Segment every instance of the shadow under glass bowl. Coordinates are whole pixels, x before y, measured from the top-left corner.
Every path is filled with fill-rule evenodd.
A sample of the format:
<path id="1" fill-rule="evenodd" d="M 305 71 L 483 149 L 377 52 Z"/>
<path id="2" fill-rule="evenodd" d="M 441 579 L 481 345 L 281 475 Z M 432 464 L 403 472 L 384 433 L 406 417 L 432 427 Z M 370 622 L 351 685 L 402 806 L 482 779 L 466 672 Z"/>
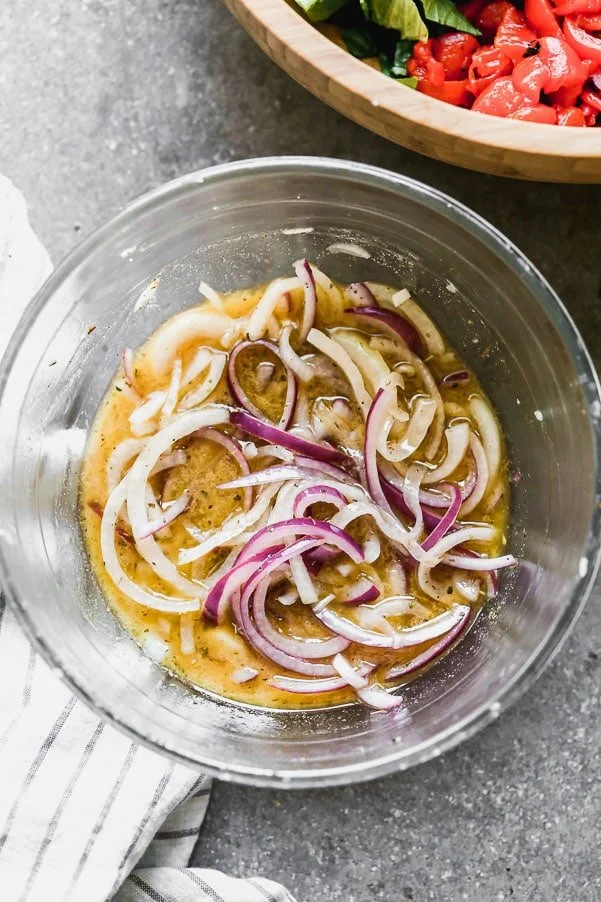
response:
<path id="1" fill-rule="evenodd" d="M 0 576 L 7 597 L 39 651 L 77 693 L 102 716 L 150 747 L 228 778 L 257 784 L 305 787 L 357 781 L 412 766 L 446 750 L 494 718 L 534 681 L 567 634 L 586 598 L 597 568 L 600 527 L 599 422 L 601 407 L 598 380 L 581 339 L 560 301 L 537 271 L 498 231 L 450 198 L 403 177 L 367 166 L 325 159 L 289 157 L 247 161 L 221 166 L 181 178 L 143 197 L 78 247 L 52 275 L 28 308 L 0 365 Z M 395 718 L 354 705 L 308 712 L 253 708 L 192 691 L 144 656 L 108 611 L 87 563 L 78 524 L 78 476 L 87 433 L 126 345 L 138 346 L 164 319 L 197 302 L 200 278 L 224 290 L 257 283 L 289 271 L 292 262 L 304 254 L 340 281 L 371 279 L 409 287 L 475 371 L 499 412 L 508 442 L 512 469 L 523 476 L 513 487 L 510 547 L 520 561 L 464 641 L 432 669 L 403 690 L 413 719 L 409 729 Z M 358 243 L 371 252 L 368 260 L 328 252 L 330 244 L 341 241 Z"/>

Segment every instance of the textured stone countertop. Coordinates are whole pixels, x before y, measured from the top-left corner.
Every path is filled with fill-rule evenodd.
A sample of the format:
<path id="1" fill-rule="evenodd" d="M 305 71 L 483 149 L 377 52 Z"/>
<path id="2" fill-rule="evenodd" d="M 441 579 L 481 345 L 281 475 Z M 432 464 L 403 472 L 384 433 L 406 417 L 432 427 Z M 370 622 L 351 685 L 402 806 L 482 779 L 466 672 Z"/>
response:
<path id="1" fill-rule="evenodd" d="M 210 164 L 256 155 L 303 153 L 353 158 L 393 169 L 432 184 L 479 211 L 518 244 L 558 289 L 599 363 L 601 359 L 601 187 L 554 186 L 506 181 L 451 168 L 398 148 L 348 122 L 315 100 L 268 61 L 216 0 L 52 0 L 11 0 L 0 5 L 0 171 L 12 178 L 29 200 L 32 220 L 55 261 L 134 196 L 173 177 Z M 218 867 L 239 875 L 256 872 L 285 882 L 301 902 L 448 901 L 591 902 L 601 899 L 601 784 L 599 776 L 601 656 L 600 583 L 567 644 L 532 691 L 488 729 L 452 752 L 409 773 L 354 787 L 290 794 L 217 784 L 196 856 L 199 864 Z"/>

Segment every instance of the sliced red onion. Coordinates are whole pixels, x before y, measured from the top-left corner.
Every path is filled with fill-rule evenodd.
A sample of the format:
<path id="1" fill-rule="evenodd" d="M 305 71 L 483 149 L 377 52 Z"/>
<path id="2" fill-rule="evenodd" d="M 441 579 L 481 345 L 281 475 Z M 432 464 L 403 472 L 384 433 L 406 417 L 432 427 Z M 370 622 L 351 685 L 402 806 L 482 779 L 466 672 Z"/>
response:
<path id="1" fill-rule="evenodd" d="M 470 440 L 470 428 L 469 423 L 462 421 L 453 424 L 445 430 L 447 446 L 447 453 L 443 461 L 436 467 L 425 474 L 423 481 L 424 485 L 430 485 L 438 483 L 452 475 L 461 463 L 468 452 Z"/>
<path id="2" fill-rule="evenodd" d="M 331 504 L 339 509 L 347 504 L 346 498 L 337 490 L 331 487 L 318 485 L 301 490 L 297 495 L 294 501 L 293 508 L 293 516 L 296 518 L 303 517 L 308 508 L 317 503 L 326 503 Z"/>
<path id="3" fill-rule="evenodd" d="M 446 384 L 459 383 L 463 383 L 469 381 L 470 375 L 467 370 L 459 370 L 447 374 L 442 378 L 442 383 Z"/>
<path id="4" fill-rule="evenodd" d="M 236 374 L 236 364 L 239 354 L 246 349 L 261 346 L 266 348 L 278 358 L 284 366 L 287 378 L 287 389 L 284 407 L 277 426 L 282 429 L 287 429 L 292 421 L 297 398 L 297 385 L 293 373 L 283 360 L 278 346 L 267 339 L 258 339 L 254 341 L 243 341 L 237 344 L 230 353 L 227 372 L 230 391 L 236 402 L 255 417 L 262 421 L 265 419 L 265 415 L 251 400 L 242 387 Z"/>
<path id="5" fill-rule="evenodd" d="M 489 542 L 494 539 L 496 531 L 494 527 L 489 525 L 468 525 L 460 528 L 446 535 L 437 541 L 427 552 L 424 561 L 428 566 L 436 566 L 451 549 L 465 542 Z"/>
<path id="6" fill-rule="evenodd" d="M 307 457 L 301 454 L 296 454 L 295 459 L 299 466 L 311 471 L 317 471 L 320 475 L 334 479 L 346 484 L 352 484 L 356 482 L 347 472 L 339 467 L 321 460 L 315 460 L 310 457 Z M 350 464 L 351 459 L 346 457 L 344 462 Z"/>
<path id="7" fill-rule="evenodd" d="M 304 302 L 303 317 L 300 332 L 300 336 L 301 342 L 305 340 L 314 323 L 317 310 L 317 297 L 315 277 L 311 267 L 307 259 L 298 260 L 294 265 L 295 273 L 303 286 L 304 292 Z"/>
<path id="8" fill-rule="evenodd" d="M 473 483 L 469 492 L 464 498 L 460 514 L 463 515 L 472 511 L 478 505 L 485 495 L 489 481 L 489 470 L 487 457 L 481 442 L 473 432 L 470 437 L 470 449 L 472 457 L 474 461 L 474 478 Z"/>
<path id="9" fill-rule="evenodd" d="M 250 475 L 250 469 L 245 455 L 238 441 L 232 437 L 214 428 L 207 427 L 198 430 L 197 435 L 200 438 L 211 441 L 220 445 L 226 449 L 228 453 L 232 456 L 245 476 Z M 251 488 L 245 485 L 243 509 L 247 510 L 251 509 L 253 497 Z"/>
<path id="10" fill-rule="evenodd" d="M 308 441 L 269 424 L 263 422 L 246 412 L 235 410 L 230 415 L 231 422 L 243 431 L 272 444 L 282 445 L 295 453 L 326 462 L 342 462 L 346 459 L 346 455 L 331 446 L 322 445 Z"/>
<path id="11" fill-rule="evenodd" d="M 443 562 L 451 566 L 459 569 L 475 571 L 494 571 L 503 568 L 516 566 L 518 562 L 514 556 L 510 554 L 492 558 L 482 557 L 475 557 L 458 554 L 446 554 L 443 559 Z"/>
<path id="12" fill-rule="evenodd" d="M 255 668 L 248 666 L 243 666 L 234 671 L 232 675 L 232 680 L 239 685 L 250 681 L 254 679 L 259 675 L 260 671 Z"/>
<path id="13" fill-rule="evenodd" d="M 353 303 L 359 306 L 366 307 L 377 307 L 377 302 L 375 296 L 367 285 L 362 282 L 356 282 L 348 285 L 345 290 L 345 296 Z"/>
<path id="14" fill-rule="evenodd" d="M 172 370 L 170 382 L 162 409 L 162 415 L 169 418 L 173 413 L 176 407 L 181 384 L 182 374 L 182 363 L 180 358 L 175 360 Z"/>
<path id="15" fill-rule="evenodd" d="M 182 377 L 182 388 L 189 386 L 203 371 L 209 367 L 214 355 L 214 349 L 204 346 L 197 349 L 193 358 Z"/>
<path id="16" fill-rule="evenodd" d="M 406 290 L 402 290 L 393 295 L 391 299 L 393 304 L 397 307 L 402 306 L 405 317 L 409 320 L 416 329 L 422 340 L 429 355 L 438 356 L 442 355 L 445 350 L 445 345 L 440 333 L 430 318 L 414 300 L 410 297 L 406 298 Z"/>
<path id="17" fill-rule="evenodd" d="M 394 416 L 388 416 L 384 421 L 378 436 L 378 450 L 387 461 L 402 462 L 415 453 L 425 440 L 434 421 L 437 411 L 437 402 L 434 398 L 421 396 L 416 398 L 402 438 L 397 441 L 389 442 L 389 434 L 394 422 Z M 389 405 L 394 404 L 394 396 L 389 394 Z"/>
<path id="18" fill-rule="evenodd" d="M 302 679 L 280 675 L 277 675 L 267 681 L 274 688 L 297 694 L 316 694 L 337 691 L 348 687 L 347 681 L 343 678 L 339 676 L 323 679 Z M 375 665 L 371 664 L 362 664 L 356 672 L 360 676 L 364 676 L 375 669 Z"/>
<path id="19" fill-rule="evenodd" d="M 364 688 L 357 690 L 358 697 L 367 705 L 377 710 L 390 710 L 404 706 L 404 702 L 401 697 L 388 694 L 383 688 L 375 684 L 373 684 Z M 408 720 L 409 715 L 405 711 Z"/>
<path id="20" fill-rule="evenodd" d="M 414 326 L 406 319 L 394 311 L 371 305 L 348 308 L 344 312 L 364 317 L 377 323 L 383 325 L 403 340 L 403 341 L 412 352 L 418 353 L 421 347 L 421 341 L 418 333 Z"/>
<path id="21" fill-rule="evenodd" d="M 386 675 L 386 680 L 403 678 L 426 665 L 437 658 L 452 645 L 465 629 L 470 619 L 471 610 L 469 607 L 465 607 L 462 615 L 444 637 L 407 663 L 393 666 Z"/>
<path id="22" fill-rule="evenodd" d="M 491 485 L 496 478 L 501 463 L 502 451 L 502 440 L 498 422 L 490 406 L 480 397 L 470 397 L 470 411 L 477 425 L 488 464 L 488 478 L 487 487 Z"/>
<path id="23" fill-rule="evenodd" d="M 337 653 L 332 661 L 332 665 L 337 672 L 353 689 L 358 690 L 362 689 L 368 686 L 368 681 L 364 675 L 360 674 L 342 654 Z"/>
<path id="24" fill-rule="evenodd" d="M 182 448 L 174 451 L 164 453 L 158 460 L 155 466 L 152 470 L 150 474 L 151 477 L 174 467 L 184 465 L 187 461 L 187 454 Z"/>
<path id="25" fill-rule="evenodd" d="M 204 281 L 200 281 L 198 288 L 199 294 L 200 294 L 215 307 L 219 310 L 223 309 L 222 297 L 209 285 Z"/>
<path id="26" fill-rule="evenodd" d="M 369 578 L 362 576 L 357 581 L 339 600 L 348 605 L 357 605 L 367 603 L 373 601 L 379 597 L 380 591 L 374 583 Z"/>
<path id="27" fill-rule="evenodd" d="M 141 450 L 145 444 L 144 439 L 128 438 L 120 442 L 114 449 L 108 459 L 106 471 L 107 486 L 109 493 L 112 491 L 122 478 L 125 467 Z"/>
<path id="28" fill-rule="evenodd" d="M 452 494 L 452 500 L 450 505 L 447 510 L 438 523 L 427 537 L 422 543 L 422 547 L 424 551 L 428 551 L 436 545 L 438 541 L 444 537 L 455 524 L 461 507 L 462 501 L 461 492 L 457 486 L 453 484 L 448 484 L 447 489 Z"/>
<path id="29" fill-rule="evenodd" d="M 388 566 L 388 583 L 392 592 L 396 595 L 401 596 L 405 595 L 407 590 L 407 578 L 404 566 L 401 561 L 395 560 Z"/>
<path id="30" fill-rule="evenodd" d="M 270 581 L 267 577 L 259 583 L 253 597 L 251 609 L 255 624 L 261 635 L 275 647 L 286 654 L 296 658 L 305 659 L 321 659 L 345 650 L 350 645 L 350 641 L 336 635 L 325 639 L 300 639 L 282 634 L 272 626 L 265 609 L 266 596 Z"/>
<path id="31" fill-rule="evenodd" d="M 270 467 L 250 473 L 244 476 L 216 485 L 220 489 L 229 489 L 244 488 L 288 481 L 306 479 L 312 475 L 310 470 L 296 466 L 284 464 Z"/>
<path id="32" fill-rule="evenodd" d="M 168 506 L 163 508 L 160 515 L 152 520 L 148 521 L 147 526 L 138 533 L 138 538 L 143 539 L 156 534 L 175 520 L 189 508 L 192 498 L 190 491 L 186 488 L 179 497 Z"/>
<path id="33" fill-rule="evenodd" d="M 377 462 L 377 448 L 378 440 L 386 419 L 391 400 L 389 393 L 380 388 L 374 398 L 368 413 L 366 422 L 364 456 L 366 479 L 369 492 L 374 501 L 387 512 L 392 512 L 381 485 Z"/>
<path id="34" fill-rule="evenodd" d="M 296 376 L 301 382 L 305 383 L 311 381 L 315 375 L 315 371 L 311 364 L 302 359 L 291 346 L 290 341 L 290 337 L 291 333 L 294 328 L 293 324 L 288 324 L 281 330 L 279 340 L 279 348 L 281 360 Z"/>
<path id="35" fill-rule="evenodd" d="M 326 546 L 320 546 L 305 556 L 305 562 L 308 569 L 311 574 L 316 575 L 324 565 L 338 557 L 340 553 L 339 549 Z"/>
<path id="36" fill-rule="evenodd" d="M 358 542 L 343 530 L 331 523 L 304 517 L 271 524 L 259 530 L 247 544 L 240 554 L 241 561 L 260 552 L 267 547 L 277 546 L 296 536 L 315 539 L 322 543 L 332 545 L 350 557 L 356 563 L 363 562 L 363 550 Z"/>
<path id="37" fill-rule="evenodd" d="M 314 605 L 318 603 L 319 597 L 303 558 L 299 555 L 290 560 L 290 567 L 292 579 L 297 590 L 302 604 L 307 605 Z"/>
<path id="38" fill-rule="evenodd" d="M 397 649 L 417 645 L 438 637 L 451 629 L 465 612 L 465 606 L 455 604 L 448 610 L 437 616 L 415 626 L 406 628 L 398 631 L 395 637 L 385 635 L 364 629 L 346 618 L 341 617 L 328 607 L 318 610 L 313 610 L 314 615 L 326 626 L 334 632 L 353 642 L 370 647 L 375 647 Z"/>
<path id="39" fill-rule="evenodd" d="M 380 557 L 381 551 L 381 543 L 376 533 L 370 532 L 367 537 L 364 544 L 364 558 L 366 563 L 372 564 Z"/>
<path id="40" fill-rule="evenodd" d="M 153 391 L 148 395 L 146 400 L 132 411 L 129 417 L 129 422 L 131 427 L 138 427 L 143 426 L 149 421 L 155 417 L 161 409 L 166 399 L 166 391 Z"/>

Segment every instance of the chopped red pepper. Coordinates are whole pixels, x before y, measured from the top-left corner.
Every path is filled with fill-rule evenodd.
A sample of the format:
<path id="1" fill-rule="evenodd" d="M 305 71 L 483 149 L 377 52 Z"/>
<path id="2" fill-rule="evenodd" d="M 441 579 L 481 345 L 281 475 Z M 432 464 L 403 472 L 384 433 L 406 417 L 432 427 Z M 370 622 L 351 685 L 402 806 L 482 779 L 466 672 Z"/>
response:
<path id="1" fill-rule="evenodd" d="M 425 79 L 419 81 L 417 89 L 421 92 L 456 106 L 470 107 L 472 96 L 468 88 L 468 80 L 445 81 L 443 85 L 439 87 Z"/>
<path id="2" fill-rule="evenodd" d="M 494 0 L 485 6 L 477 20 L 477 26 L 485 39 L 491 41 L 493 40 L 506 12 L 515 8 L 508 0 Z"/>
<path id="3" fill-rule="evenodd" d="M 546 124 L 557 124 L 557 114 L 554 108 L 541 104 L 534 105 L 525 105 L 510 114 L 508 118 Z"/>
<path id="4" fill-rule="evenodd" d="M 556 16 L 560 16 L 580 14 L 593 15 L 601 13 L 601 0 L 566 0 L 555 7 L 554 12 Z"/>
<path id="5" fill-rule="evenodd" d="M 528 98 L 532 103 L 538 103 L 541 93 L 549 78 L 549 70 L 538 54 L 523 59 L 518 62 L 513 70 L 512 77 L 514 87 Z"/>
<path id="6" fill-rule="evenodd" d="M 598 111 L 601 112 L 601 96 L 596 92 L 590 89 L 585 89 L 587 90 L 582 91 L 581 97 L 584 104 L 589 106 Z"/>
<path id="7" fill-rule="evenodd" d="M 550 36 L 561 37 L 561 30 L 549 0 L 525 0 L 524 7 L 524 11 L 525 17 L 530 27 L 540 36 Z"/>
<path id="8" fill-rule="evenodd" d="M 493 46 L 484 46 L 474 53 L 468 76 L 471 90 L 475 95 L 479 94 L 500 76 L 511 74 L 513 65 L 512 61 Z"/>
<path id="9" fill-rule="evenodd" d="M 478 50 L 480 46 L 476 38 L 471 35 L 454 32 L 442 36 L 434 40 L 433 52 L 434 58 L 442 64 L 446 78 L 452 80 L 464 79 L 467 75 L 474 52 Z"/>
<path id="10" fill-rule="evenodd" d="M 589 33 L 577 25 L 571 17 L 565 17 L 563 24 L 563 30 L 565 38 L 568 43 L 576 52 L 581 59 L 586 60 L 592 60 L 597 63 L 601 63 L 601 39 Z"/>
<path id="11" fill-rule="evenodd" d="M 573 106 L 567 107 L 563 107 L 559 105 L 555 105 L 555 109 L 557 113 L 557 124 L 559 125 L 575 127 L 583 127 L 586 125 L 585 118 L 581 108 Z"/>
<path id="12" fill-rule="evenodd" d="M 494 46 L 515 62 L 522 58 L 529 48 L 535 47 L 537 43 L 537 38 L 535 33 L 527 27 L 525 18 L 515 7 L 511 7 L 505 13 L 494 39 Z"/>
<path id="13" fill-rule="evenodd" d="M 601 15 L 578 15 L 574 17 L 575 24 L 584 31 L 591 32 L 601 31 Z"/>
<path id="14" fill-rule="evenodd" d="M 556 91 L 552 92 L 548 95 L 552 103 L 564 107 L 571 107 L 575 105 L 580 95 L 582 86 L 577 84 L 575 85 L 565 86 L 560 88 Z"/>
<path id="15" fill-rule="evenodd" d="M 592 107 L 587 104 L 583 103 L 580 108 L 585 118 L 586 125 L 591 127 L 596 125 L 598 112 L 595 108 Z"/>
<path id="16" fill-rule="evenodd" d="M 539 57 L 549 71 L 549 76 L 543 88 L 547 93 L 555 91 L 562 87 L 578 84 L 582 85 L 588 76 L 588 71 L 583 65 L 578 55 L 566 41 L 560 38 L 548 37 L 543 37 L 540 41 Z"/>
<path id="17" fill-rule="evenodd" d="M 511 76 L 499 77 L 475 99 L 472 109 L 487 114 L 500 117 L 507 117 L 525 104 L 527 100 L 525 96 L 515 88 Z"/>

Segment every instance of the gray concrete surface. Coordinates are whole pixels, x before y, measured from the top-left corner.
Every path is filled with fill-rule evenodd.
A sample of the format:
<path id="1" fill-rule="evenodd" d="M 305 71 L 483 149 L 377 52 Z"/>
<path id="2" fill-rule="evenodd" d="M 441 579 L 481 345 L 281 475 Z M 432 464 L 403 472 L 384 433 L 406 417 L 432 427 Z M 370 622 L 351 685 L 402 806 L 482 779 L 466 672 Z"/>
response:
<path id="1" fill-rule="evenodd" d="M 406 173 L 441 188 L 477 210 L 516 241 L 558 289 L 601 364 L 600 237 L 601 187 L 550 186 L 503 181 L 437 164 L 378 139 L 326 109 L 265 59 L 217 0 L 52 0 L 10 0 L 0 5 L 0 171 L 10 176 L 28 197 L 34 224 L 56 260 L 132 197 L 169 178 L 212 163 L 253 155 L 311 153 L 355 158 Z M 490 728 L 455 751 L 408 774 L 344 789 L 293 794 L 217 785 L 195 860 L 241 875 L 257 872 L 284 881 L 302 902 L 453 901 L 590 902 L 601 898 L 601 785 L 599 779 L 601 652 L 601 594 L 598 587 L 569 642 L 533 691 Z"/>

